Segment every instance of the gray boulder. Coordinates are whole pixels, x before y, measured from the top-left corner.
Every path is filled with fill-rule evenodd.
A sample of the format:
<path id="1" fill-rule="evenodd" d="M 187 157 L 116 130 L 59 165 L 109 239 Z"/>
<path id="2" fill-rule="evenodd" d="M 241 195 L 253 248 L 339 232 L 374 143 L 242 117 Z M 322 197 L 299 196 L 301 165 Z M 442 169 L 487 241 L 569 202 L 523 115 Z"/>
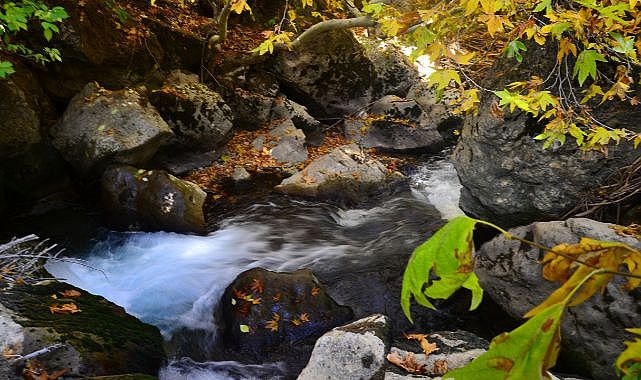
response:
<path id="1" fill-rule="evenodd" d="M 560 218 L 583 199 L 585 192 L 595 187 L 620 169 L 628 165 L 641 155 L 640 151 L 634 150 L 631 143 L 627 142 L 609 146 L 607 156 L 595 151 L 582 152 L 570 138 L 564 146 L 557 145 L 544 150 L 541 142 L 533 139 L 543 130 L 544 123 L 519 111 L 507 112 L 502 118 L 492 114 L 491 108 L 496 99 L 492 94 L 481 95 L 478 116 L 466 117 L 461 136 L 453 157 L 462 186 L 460 206 L 468 214 L 510 226 L 522 225 L 538 220 L 551 220 Z M 501 59 L 488 72 L 482 85 L 487 88 L 502 89 L 509 83 L 536 75 L 545 78 L 555 65 L 556 52 L 531 43 L 526 53 L 522 64 L 515 65 L 513 60 Z M 595 108 L 595 117 L 605 124 L 639 131 L 640 107 L 630 107 L 624 102 L 614 101 Z"/>
<path id="2" fill-rule="evenodd" d="M 313 39 L 298 49 L 291 51 L 281 52 L 274 57 L 273 69 L 280 82 L 286 85 L 306 100 L 305 104 L 312 105 L 314 109 L 329 114 L 347 114 L 364 107 L 378 95 L 373 85 L 376 80 L 376 72 L 374 66 L 350 31 L 344 30 L 327 32 L 322 38 Z"/>
<path id="3" fill-rule="evenodd" d="M 351 203 L 359 203 L 369 196 L 374 195 L 394 192 L 406 178 L 398 172 L 389 172 L 385 166 L 377 160 L 369 156 L 355 145 L 346 145 L 334 149 L 329 153 L 313 161 L 301 171 L 283 181 L 280 185 L 276 186 L 276 190 L 286 194 Z"/>
<path id="4" fill-rule="evenodd" d="M 451 89 L 445 90 L 441 98 L 437 97 L 434 88 L 430 87 L 426 82 L 416 80 L 407 92 L 406 98 L 413 100 L 420 106 L 423 111 L 423 116 L 427 124 L 435 125 L 441 135 L 446 143 L 456 143 L 463 125 L 463 118 L 454 112 L 456 101 L 459 97 L 459 92 L 455 89 Z"/>
<path id="5" fill-rule="evenodd" d="M 66 370 L 64 376 L 83 378 L 134 373 L 156 376 L 165 358 L 162 336 L 157 328 L 143 323 L 134 317 L 129 315 L 120 307 L 98 296 L 93 295 L 62 282 L 49 282 L 36 285 L 19 285 L 0 291 L 0 350 L 17 356 L 10 362 L 0 355 L 0 375 L 4 379 L 14 379 L 23 378 L 17 374 L 27 363 L 21 357 L 31 354 L 50 374 L 60 370 Z M 66 304 L 74 304 L 78 311 L 72 314 L 52 313 L 49 308 Z M 76 293 L 68 296 L 71 290 Z M 53 300 L 52 295 L 58 296 Z"/>
<path id="6" fill-rule="evenodd" d="M 162 230 L 180 232 L 190 232 L 203 233 L 205 226 L 203 207 L 206 197 L 206 193 L 193 183 L 179 179 L 163 171 L 157 170 L 149 171 L 128 166 L 112 166 L 105 171 L 102 178 L 102 199 L 105 212 L 113 223 L 122 228 L 133 228 L 147 230 Z"/>
<path id="7" fill-rule="evenodd" d="M 641 319 L 641 294 L 637 291 L 627 292 L 622 289 L 623 280 L 617 279 L 606 287 L 603 294 L 597 294 L 583 304 L 568 309 L 563 318 L 562 327 L 562 357 L 569 358 L 563 364 L 582 374 L 598 379 L 609 379 L 616 378 L 613 364 L 617 356 L 624 348 L 623 342 L 631 338 L 623 329 L 638 326 Z M 541 302 L 560 285 L 547 281 L 542 276 L 539 261 L 545 254 L 538 249 L 530 247 L 515 240 L 508 240 L 500 236 L 483 245 L 476 255 L 475 271 L 485 292 L 509 314 L 518 318 L 522 316 Z M 509 230 L 512 235 L 529 239 L 548 247 L 552 247 L 561 243 L 577 243 L 582 236 L 600 240 L 623 242 L 637 249 L 641 249 L 641 242 L 633 238 L 620 236 L 607 224 L 587 219 L 570 219 L 566 221 L 539 222 Z"/>
<path id="8" fill-rule="evenodd" d="M 405 98 L 411 86 L 420 81 L 420 76 L 416 67 L 406 55 L 402 52 L 400 48 L 392 44 L 373 38 L 363 38 L 359 37 L 359 41 L 366 55 L 373 64 L 376 75 L 375 87 L 378 94 L 383 95 L 394 95 Z"/>
<path id="9" fill-rule="evenodd" d="M 194 169 L 210 165 L 212 161 L 220 156 L 220 150 L 230 135 L 233 125 L 233 118 L 232 111 L 220 95 L 198 81 L 198 77 L 194 74 L 187 73 L 176 70 L 169 75 L 161 89 L 153 91 L 149 96 L 150 101 L 157 109 L 174 133 L 173 137 L 161 147 L 158 153 L 154 158 L 154 165 L 160 167 L 178 175 Z"/>
<path id="10" fill-rule="evenodd" d="M 313 146 L 318 146 L 322 144 L 323 140 L 322 123 L 309 114 L 307 108 L 283 96 L 280 96 L 274 99 L 270 117 L 272 121 L 282 119 L 291 120 L 295 127 L 301 130 L 305 133 L 307 143 L 311 142 Z"/>
<path id="11" fill-rule="evenodd" d="M 230 132 L 233 125 L 231 109 L 227 105 L 220 95 L 203 84 L 199 83 L 194 77 L 184 73 L 174 72 L 169 76 L 162 89 L 153 91 L 149 96 L 150 101 L 158 110 L 160 114 L 174 132 L 174 137 L 169 143 L 173 148 L 184 149 L 188 148 L 205 151 L 210 151 L 224 143 Z"/>
<path id="12" fill-rule="evenodd" d="M 357 380 L 382 379 L 386 363 L 385 354 L 386 350 L 389 345 L 389 334 L 388 317 L 379 314 L 370 316 L 340 327 L 335 328 L 318 339 L 314 347 L 310 360 L 299 376 L 297 380 L 313 380 L 334 379 Z"/>
<path id="13" fill-rule="evenodd" d="M 294 165 L 305 161 L 308 157 L 308 152 L 305 143 L 306 137 L 302 130 L 296 128 L 292 121 L 288 119 L 284 121 L 274 128 L 265 136 L 258 137 L 251 145 L 257 150 L 268 149 L 270 156 L 279 162 L 289 165 Z"/>
<path id="14" fill-rule="evenodd" d="M 153 156 L 161 145 L 173 135 L 170 128 L 144 96 L 132 89 L 113 91 L 106 90 L 95 83 L 91 83 L 72 99 L 61 119 L 51 132 L 53 144 L 67 161 L 84 177 L 99 177 L 109 164 L 118 163 L 142 166 Z"/>
<path id="15" fill-rule="evenodd" d="M 392 95 L 388 95 L 374 103 L 365 117 L 356 119 L 349 119 L 345 121 L 345 133 L 347 138 L 357 141 L 359 145 L 368 148 L 378 148 L 403 151 L 420 149 L 435 152 L 441 150 L 444 145 L 443 138 L 437 129 L 437 124 L 433 124 L 430 119 L 423 111 L 416 101 L 405 99 Z"/>

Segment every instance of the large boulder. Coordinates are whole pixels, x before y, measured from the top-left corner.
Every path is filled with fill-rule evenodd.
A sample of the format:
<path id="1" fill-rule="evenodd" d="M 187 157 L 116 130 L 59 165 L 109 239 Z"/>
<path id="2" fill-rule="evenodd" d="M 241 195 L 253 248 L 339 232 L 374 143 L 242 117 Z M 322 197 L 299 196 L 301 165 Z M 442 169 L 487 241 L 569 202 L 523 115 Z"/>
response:
<path id="1" fill-rule="evenodd" d="M 51 102 L 44 93 L 37 80 L 30 70 L 23 65 L 16 64 L 16 72 L 0 82 L 0 172 L 4 172 L 4 178 L 0 183 L 0 193 L 7 192 L 7 198 L 12 200 L 29 201 L 45 196 L 63 187 L 68 181 L 67 168 L 63 159 L 51 146 L 46 137 L 46 129 L 55 116 Z"/>
<path id="2" fill-rule="evenodd" d="M 134 89 L 127 89 L 116 91 L 109 91 L 94 83 L 90 83 L 72 99 L 60 121 L 51 130 L 53 144 L 68 162 L 84 177 L 99 177 L 109 164 L 118 163 L 142 166 L 148 162 L 163 143 L 173 135 L 170 128 L 144 96 Z"/>
<path id="3" fill-rule="evenodd" d="M 625 141 L 609 147 L 608 155 L 593 151 L 583 152 L 571 141 L 562 146 L 553 146 L 544 150 L 541 142 L 533 139 L 543 130 L 544 123 L 519 111 L 508 112 L 502 117 L 491 111 L 496 98 L 490 94 L 484 94 L 481 98 L 478 115 L 466 117 L 461 137 L 453 158 L 462 186 L 460 207 L 469 214 L 506 225 L 514 226 L 542 219 L 557 219 L 582 200 L 585 191 L 595 187 L 619 169 L 632 163 L 641 153 L 634 150 L 631 143 Z M 536 75 L 544 79 L 554 66 L 556 53 L 533 44 L 528 49 L 522 64 L 514 64 L 514 60 L 500 59 L 485 76 L 484 87 L 502 89 L 509 83 Z M 595 108 L 595 116 L 607 125 L 638 130 L 641 109 L 616 100 Z"/>
<path id="4" fill-rule="evenodd" d="M 630 335 L 625 332 L 625 328 L 638 327 L 641 320 L 641 295 L 638 291 L 626 292 L 622 286 L 625 280 L 617 279 L 605 288 L 603 294 L 598 293 L 584 303 L 567 310 L 562 322 L 562 360 L 565 367 L 572 367 L 581 374 L 590 376 L 596 379 L 609 379 L 616 378 L 613 364 L 617 356 L 624 348 L 623 341 L 631 339 Z M 537 248 L 528 246 L 516 240 L 506 240 L 502 235 L 481 246 L 475 257 L 475 271 L 485 292 L 511 316 L 520 317 L 540 303 L 557 288 L 560 284 L 547 281 L 542 277 L 542 268 L 539 262 L 545 253 Z M 511 235 L 532 240 L 549 248 L 561 243 L 577 243 L 582 236 L 600 240 L 622 242 L 638 249 L 641 249 L 641 242 L 634 238 L 620 236 L 607 224 L 587 219 L 570 219 L 566 221 L 539 222 L 509 230 Z"/>
<path id="5" fill-rule="evenodd" d="M 326 33 L 322 38 L 316 38 L 297 49 L 278 53 L 273 60 L 273 69 L 282 85 L 298 96 L 305 99 L 305 104 L 311 106 L 313 110 L 329 114 L 348 114 L 364 107 L 379 95 L 373 86 L 376 79 L 376 73 L 373 64 L 365 54 L 364 50 L 349 30 L 339 30 Z"/>
<path id="6" fill-rule="evenodd" d="M 340 325 L 351 319 L 353 314 L 350 308 L 339 305 L 330 297 L 310 270 L 301 270 L 291 273 L 276 273 L 259 268 L 255 268 L 242 273 L 228 286 L 219 304 L 219 309 L 216 313 L 222 316 L 223 334 L 223 342 L 226 347 L 252 356 L 258 359 L 265 358 L 270 349 L 282 345 L 293 345 L 303 340 L 316 338 L 332 328 Z"/>
<path id="7" fill-rule="evenodd" d="M 399 47 L 386 41 L 382 41 L 375 38 L 364 38 L 359 36 L 359 41 L 364 50 L 365 54 L 373 64 L 376 75 L 375 87 L 378 94 L 383 95 L 395 95 L 401 97 L 405 97 L 412 86 L 420 80 L 420 75 L 417 68 Z"/>
<path id="8" fill-rule="evenodd" d="M 389 322 L 388 317 L 379 314 L 370 316 L 340 327 L 335 328 L 318 339 L 314 347 L 310 360 L 299 376 L 297 380 L 350 379 L 382 379 L 386 362 L 385 353 L 389 344 Z"/>
<path id="9" fill-rule="evenodd" d="M 284 121 L 268 132 L 267 135 L 260 136 L 251 144 L 255 149 L 260 151 L 266 148 L 269 152 L 270 156 L 278 162 L 289 165 L 294 165 L 305 161 L 308 157 L 308 152 L 305 143 L 306 137 L 302 130 L 296 128 L 292 120 L 289 119 Z"/>
<path id="10" fill-rule="evenodd" d="M 425 150 L 431 152 L 436 152 L 442 149 L 444 145 L 444 140 L 437 128 L 437 124 L 432 124 L 430 119 L 423 111 L 416 101 L 409 99 L 404 99 L 390 94 L 375 102 L 370 108 L 367 115 L 359 118 L 347 119 L 345 123 L 345 133 L 347 138 L 354 140 L 361 146 L 368 148 L 379 148 L 393 150 Z"/>
<path id="11" fill-rule="evenodd" d="M 107 169 L 102 178 L 102 199 L 105 212 L 113 223 L 122 228 L 133 228 L 147 230 L 166 230 L 166 231 L 203 233 L 205 229 L 205 220 L 203 207 L 207 194 L 194 183 L 179 179 L 161 170 L 143 170 L 128 166 L 114 166 Z"/>
<path id="12" fill-rule="evenodd" d="M 162 88 L 151 92 L 149 96 L 150 101 L 156 108 L 175 134 L 159 151 L 156 161 L 161 162 L 163 167 L 175 173 L 180 173 L 210 164 L 218 149 L 225 143 L 233 127 L 232 112 L 220 95 L 198 81 L 198 76 L 175 71 L 170 74 Z"/>
<path id="13" fill-rule="evenodd" d="M 406 179 L 401 173 L 389 171 L 383 164 L 360 149 L 355 145 L 346 145 L 334 149 L 329 153 L 313 161 L 301 171 L 283 181 L 280 185 L 276 186 L 276 190 L 286 194 L 349 203 L 361 203 L 369 196 L 394 192 Z"/>
<path id="14" fill-rule="evenodd" d="M 0 348 L 5 353 L 23 356 L 41 351 L 35 358 L 49 374 L 65 370 L 64 376 L 87 378 L 93 376 L 103 376 L 136 373 L 156 376 L 165 359 L 162 336 L 157 328 L 146 324 L 129 315 L 120 307 L 102 298 L 61 282 L 51 282 L 38 285 L 18 285 L 0 292 Z M 21 378 L 15 372 L 25 366 L 26 361 L 18 359 L 7 363 L 4 356 L 0 356 L 0 374 L 3 379 Z M 76 305 L 74 309 L 68 306 L 67 310 L 77 310 L 73 313 L 64 311 L 64 305 Z"/>

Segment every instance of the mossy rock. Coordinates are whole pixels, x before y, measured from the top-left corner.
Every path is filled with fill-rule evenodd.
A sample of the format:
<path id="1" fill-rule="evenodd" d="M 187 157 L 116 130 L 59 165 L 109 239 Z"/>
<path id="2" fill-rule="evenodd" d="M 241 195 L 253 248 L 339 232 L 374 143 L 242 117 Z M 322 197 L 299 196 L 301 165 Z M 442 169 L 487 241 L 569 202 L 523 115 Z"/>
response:
<path id="1" fill-rule="evenodd" d="M 9 321 L 4 324 L 0 323 L 0 332 L 5 336 L 1 343 L 16 352 L 23 355 L 60 343 L 67 346 L 48 354 L 38 357 L 48 370 L 69 369 L 68 374 L 85 377 L 138 373 L 156 376 L 165 359 L 162 336 L 156 327 L 146 324 L 126 313 L 124 309 L 110 302 L 102 297 L 96 296 L 62 282 L 50 282 L 43 285 L 18 285 L 9 290 L 0 292 L 0 321 Z M 81 312 L 70 314 L 51 313 L 50 307 L 56 304 L 60 306 L 70 303 L 74 303 Z M 7 336 L 11 325 L 23 328 L 14 340 Z M 65 298 L 63 291 L 74 290 L 81 294 L 77 297 Z"/>

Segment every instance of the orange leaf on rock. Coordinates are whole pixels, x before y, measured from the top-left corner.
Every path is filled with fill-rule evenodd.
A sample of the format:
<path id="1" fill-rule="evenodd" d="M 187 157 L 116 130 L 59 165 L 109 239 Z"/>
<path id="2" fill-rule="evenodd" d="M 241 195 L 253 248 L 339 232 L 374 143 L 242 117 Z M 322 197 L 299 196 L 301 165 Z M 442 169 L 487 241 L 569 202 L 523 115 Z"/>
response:
<path id="1" fill-rule="evenodd" d="M 253 279 L 251 285 L 250 284 L 250 288 L 253 292 L 262 293 L 263 293 L 264 289 L 264 287 L 261 281 L 257 279 Z"/>
<path id="2" fill-rule="evenodd" d="M 65 298 L 75 298 L 81 296 L 81 294 L 79 291 L 71 289 L 60 292 L 59 293 Z"/>
<path id="3" fill-rule="evenodd" d="M 81 311 L 77 306 L 76 304 L 70 303 L 65 303 L 67 304 L 57 305 L 59 304 L 54 304 L 49 307 L 51 313 L 54 314 L 73 314 L 81 312 Z"/>
<path id="4" fill-rule="evenodd" d="M 431 353 L 439 350 L 438 346 L 434 343 L 430 343 L 427 339 L 427 335 L 423 334 L 405 334 L 405 337 L 410 340 L 414 340 L 418 341 L 423 351 L 426 356 L 431 354 Z"/>
<path id="5" fill-rule="evenodd" d="M 402 368 L 408 372 L 413 374 L 424 375 L 428 372 L 425 365 L 417 362 L 413 353 L 409 352 L 405 357 L 401 357 L 397 352 L 392 352 L 387 355 L 387 360 L 396 365 Z"/>

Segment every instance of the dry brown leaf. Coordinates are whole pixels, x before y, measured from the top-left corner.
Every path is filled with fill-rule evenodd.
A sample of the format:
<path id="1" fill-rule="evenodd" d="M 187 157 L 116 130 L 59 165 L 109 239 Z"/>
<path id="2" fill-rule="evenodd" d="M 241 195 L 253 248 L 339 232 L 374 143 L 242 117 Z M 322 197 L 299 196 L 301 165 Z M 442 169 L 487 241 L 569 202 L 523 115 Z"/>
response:
<path id="1" fill-rule="evenodd" d="M 253 305 L 260 305 L 262 303 L 262 299 L 260 298 L 255 298 L 257 299 L 252 299 L 251 301 Z"/>
<path id="2" fill-rule="evenodd" d="M 308 313 L 302 313 L 299 317 L 299 319 L 303 322 L 308 322 L 310 321 Z"/>
<path id="3" fill-rule="evenodd" d="M 295 320 L 291 320 L 291 323 L 296 326 L 300 326 L 302 324 L 301 320 L 297 319 L 293 319 Z"/>
<path id="4" fill-rule="evenodd" d="M 253 292 L 262 293 L 263 293 L 264 289 L 264 287 L 261 281 L 257 279 L 253 279 L 251 285 L 250 284 L 250 288 Z"/>
<path id="5" fill-rule="evenodd" d="M 449 370 L 448 365 L 446 360 L 440 359 L 434 361 L 432 372 L 430 375 L 441 376 L 445 375 L 448 371 Z"/>
<path id="6" fill-rule="evenodd" d="M 60 294 L 65 298 L 75 298 L 81 296 L 81 294 L 79 291 L 71 289 L 58 293 Z"/>
<path id="7" fill-rule="evenodd" d="M 67 303 L 60 306 L 58 304 L 54 304 L 49 307 L 51 313 L 54 314 L 73 314 L 81 312 L 81 311 L 77 306 L 76 304 L 71 303 Z"/>
<path id="8" fill-rule="evenodd" d="M 392 352 L 387 355 L 387 360 L 410 373 L 415 374 L 423 375 L 427 375 L 427 370 L 425 365 L 417 362 L 416 361 L 414 354 L 410 352 L 403 358 L 396 352 Z"/>
<path id="9" fill-rule="evenodd" d="M 320 288 L 314 287 L 311 291 L 311 295 L 315 297 L 320 293 Z"/>
<path id="10" fill-rule="evenodd" d="M 430 343 L 427 339 L 427 335 L 423 334 L 405 334 L 405 337 L 409 340 L 414 340 L 418 341 L 423 351 L 426 356 L 431 354 L 431 353 L 439 350 L 438 346 L 434 343 Z"/>

